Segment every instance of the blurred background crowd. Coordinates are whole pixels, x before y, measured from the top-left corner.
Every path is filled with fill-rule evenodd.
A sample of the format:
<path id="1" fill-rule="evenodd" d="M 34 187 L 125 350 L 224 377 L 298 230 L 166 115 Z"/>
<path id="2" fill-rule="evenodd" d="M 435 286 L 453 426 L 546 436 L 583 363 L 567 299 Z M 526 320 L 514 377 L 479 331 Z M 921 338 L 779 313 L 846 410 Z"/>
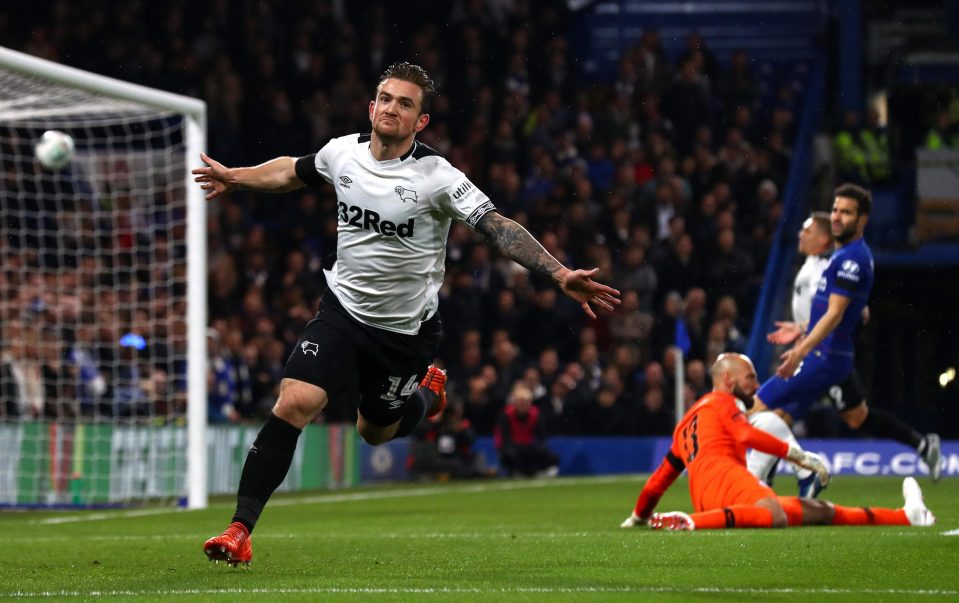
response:
<path id="1" fill-rule="evenodd" d="M 710 388 L 707 368 L 722 351 L 742 351 L 779 217 L 807 66 L 799 62 L 786 70 L 760 69 L 745 49 L 720 61 L 700 34 L 688 31 L 685 52 L 670 59 L 653 28 L 621 55 L 612 81 L 584 81 L 569 35 L 571 14 L 563 3 L 548 0 L 338 3 L 322 0 L 277 3 L 212 1 L 201 7 L 182 1 L 156 3 L 134 0 L 105 9 L 99 1 L 51 1 L 29 29 L 18 28 L 18 10 L 0 16 L 0 40 L 31 54 L 114 77 L 201 98 L 208 102 L 208 154 L 229 166 L 252 165 L 279 155 L 305 156 L 340 134 L 368 131 L 368 104 L 381 71 L 395 59 L 419 63 L 434 77 L 440 91 L 421 141 L 435 148 L 490 196 L 499 211 L 526 226 L 554 256 L 569 266 L 601 268 L 597 279 L 623 291 L 619 311 L 591 321 L 552 285 L 498 256 L 467 226 L 455 223 L 449 238 L 447 277 L 440 297 L 445 336 L 438 364 L 448 369 L 451 422 L 467 421 L 477 435 L 492 434 L 514 387 L 529 393 L 548 434 L 669 434 L 673 425 L 674 370 L 677 349 L 685 358 L 684 395 L 687 405 Z M 335 192 L 328 186 L 280 196 L 235 192 L 209 206 L 209 393 L 211 422 L 261 421 L 270 411 L 285 361 L 324 288 L 322 267 L 336 248 Z M 117 347 L 122 333 L 76 333 L 86 356 L 60 350 L 26 363 L 32 368 L 8 379 L 0 414 L 29 416 L 113 415 L 170 417 L 178 413 L 182 385 L 151 345 L 145 325 Z M 104 373 L 112 354 L 145 352 L 164 363 L 145 363 L 133 393 L 106 385 L 125 381 L 101 374 L 83 408 L 43 400 L 84 400 L 76 391 L 42 391 L 48 374 Z M 889 178 L 889 158 L 880 141 L 867 141 L 851 114 L 835 138 L 841 177 L 869 183 Z M 320 421 L 351 421 L 356 409 L 331 404 Z M 4 320 L 6 342 L 22 328 L 44 329 L 13 320 L 12 310 Z M 939 144 L 959 144 L 947 115 Z M 146 411 L 118 401 L 133 395 Z M 159 313 L 183 311 L 168 304 Z"/>

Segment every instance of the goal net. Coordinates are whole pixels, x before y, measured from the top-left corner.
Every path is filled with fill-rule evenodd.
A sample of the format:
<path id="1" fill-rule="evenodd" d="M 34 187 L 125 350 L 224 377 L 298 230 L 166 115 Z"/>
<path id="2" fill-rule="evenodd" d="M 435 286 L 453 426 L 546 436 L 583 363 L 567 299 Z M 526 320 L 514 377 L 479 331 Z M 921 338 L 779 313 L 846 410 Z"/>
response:
<path id="1" fill-rule="evenodd" d="M 205 105 L 200 101 L 102 77 L 0 48 L 0 405 L 0 506 L 123 506 L 149 501 L 185 502 L 194 509 L 206 505 L 206 322 L 205 211 L 202 193 L 189 176 L 204 145 Z M 76 143 L 73 159 L 59 171 L 45 168 L 35 158 L 34 145 L 47 129 L 68 133 Z"/>

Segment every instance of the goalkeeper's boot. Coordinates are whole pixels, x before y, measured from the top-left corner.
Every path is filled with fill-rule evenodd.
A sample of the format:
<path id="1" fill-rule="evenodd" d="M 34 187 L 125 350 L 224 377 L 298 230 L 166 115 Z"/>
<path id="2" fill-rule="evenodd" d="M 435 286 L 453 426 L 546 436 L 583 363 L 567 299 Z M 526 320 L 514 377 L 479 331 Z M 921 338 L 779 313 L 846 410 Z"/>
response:
<path id="1" fill-rule="evenodd" d="M 911 525 L 926 527 L 931 526 L 936 522 L 936 518 L 930 510 L 925 505 L 921 489 L 917 481 L 912 477 L 906 477 L 903 483 L 902 491 L 905 502 L 904 503 L 903 509 Z"/>
<path id="2" fill-rule="evenodd" d="M 431 364 L 426 374 L 419 384 L 420 387 L 426 388 L 433 392 L 437 397 L 433 405 L 427 412 L 426 417 L 431 418 L 437 416 L 446 408 L 447 400 L 445 386 L 447 379 L 446 371 Z"/>
<path id="3" fill-rule="evenodd" d="M 941 476 L 941 446 L 939 434 L 930 433 L 925 435 L 925 445 L 921 454 L 921 458 L 925 462 L 929 469 L 929 475 L 933 483 L 938 482 Z"/>
<path id="4" fill-rule="evenodd" d="M 675 511 L 676 512 L 658 513 L 653 513 L 648 522 L 650 528 L 655 529 L 677 531 L 690 531 L 695 530 L 695 523 L 689 515 L 683 512 Z"/>
<path id="5" fill-rule="evenodd" d="M 235 568 L 240 562 L 249 566 L 252 559 L 252 547 L 250 534 L 246 527 L 240 522 L 233 522 L 221 535 L 208 539 L 204 545 L 204 551 L 210 561 L 225 561 Z"/>

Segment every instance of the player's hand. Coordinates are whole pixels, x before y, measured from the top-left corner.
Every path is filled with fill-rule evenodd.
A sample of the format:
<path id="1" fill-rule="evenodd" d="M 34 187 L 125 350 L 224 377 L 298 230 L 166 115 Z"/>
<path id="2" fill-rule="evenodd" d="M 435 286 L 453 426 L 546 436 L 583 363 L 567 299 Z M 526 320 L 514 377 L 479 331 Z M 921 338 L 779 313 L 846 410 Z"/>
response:
<path id="1" fill-rule="evenodd" d="M 803 360 L 805 355 L 796 346 L 781 355 L 780 358 L 782 361 L 776 372 L 779 377 L 786 379 L 792 377 Z"/>
<path id="2" fill-rule="evenodd" d="M 802 335 L 802 331 L 799 325 L 793 322 L 783 321 L 775 321 L 777 329 L 767 335 L 767 340 L 772 343 L 778 345 L 787 345 L 794 342 Z"/>
<path id="3" fill-rule="evenodd" d="M 823 487 L 827 486 L 831 477 L 829 471 L 819 456 L 815 454 L 804 451 L 794 446 L 790 446 L 786 459 L 802 467 L 808 469 L 816 473 Z"/>
<path id="4" fill-rule="evenodd" d="M 590 270 L 569 270 L 562 278 L 560 285 L 561 290 L 571 298 L 578 302 L 589 317 L 595 319 L 596 315 L 590 306 L 592 304 L 606 311 L 612 312 L 615 307 L 621 303 L 619 291 L 608 286 L 596 282 L 591 279 L 600 269 L 595 268 Z"/>
<path id="5" fill-rule="evenodd" d="M 205 199 L 209 201 L 229 192 L 235 188 L 229 179 L 229 169 L 220 163 L 205 154 L 201 152 L 200 157 L 206 166 L 193 169 L 192 174 L 196 175 L 195 182 L 201 183 L 201 188 L 206 192 Z"/>

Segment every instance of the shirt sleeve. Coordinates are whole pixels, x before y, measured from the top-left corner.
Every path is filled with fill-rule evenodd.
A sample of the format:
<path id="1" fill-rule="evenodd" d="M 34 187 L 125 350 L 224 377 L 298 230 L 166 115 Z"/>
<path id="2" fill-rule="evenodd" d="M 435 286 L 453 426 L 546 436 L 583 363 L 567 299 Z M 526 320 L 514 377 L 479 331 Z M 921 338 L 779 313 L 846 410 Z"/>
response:
<path id="1" fill-rule="evenodd" d="M 325 182 L 324 178 L 320 174 L 317 170 L 316 165 L 316 160 L 317 154 L 311 154 L 298 158 L 295 162 L 295 168 L 297 177 L 303 182 L 309 186 L 317 186 Z"/>
<path id="2" fill-rule="evenodd" d="M 487 213 L 496 209 L 490 198 L 477 187 L 460 171 L 443 160 L 443 164 L 439 165 L 433 175 L 436 185 L 436 202 L 441 211 L 454 219 L 464 222 L 471 228 L 475 228 L 481 218 Z"/>
<path id="3" fill-rule="evenodd" d="M 862 281 L 862 267 L 856 259 L 852 258 L 843 259 L 835 269 L 834 286 L 832 293 L 842 294 L 845 292 L 852 294 L 860 288 Z"/>
<path id="4" fill-rule="evenodd" d="M 789 447 L 786 442 L 775 437 L 750 425 L 744 413 L 735 407 L 735 412 L 727 416 L 727 429 L 739 443 L 753 449 L 773 455 L 780 458 L 786 457 Z"/>
<path id="5" fill-rule="evenodd" d="M 333 160 L 337 154 L 346 152 L 343 140 L 355 144 L 355 137 L 335 139 L 329 141 L 316 153 L 306 157 L 313 157 L 313 170 L 323 181 L 332 183 L 334 178 L 333 169 Z"/>

